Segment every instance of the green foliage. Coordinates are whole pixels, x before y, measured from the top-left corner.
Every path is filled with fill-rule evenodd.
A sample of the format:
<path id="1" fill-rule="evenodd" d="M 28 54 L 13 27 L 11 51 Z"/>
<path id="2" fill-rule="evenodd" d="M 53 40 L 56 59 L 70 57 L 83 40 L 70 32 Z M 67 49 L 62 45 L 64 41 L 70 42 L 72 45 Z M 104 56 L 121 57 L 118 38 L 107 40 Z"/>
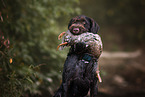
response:
<path id="1" fill-rule="evenodd" d="M 19 64 L 15 61 L 14 53 L 12 52 L 13 50 L 12 45 L 10 45 L 10 43 L 9 39 L 5 39 L 5 38 L 1 32 L 0 34 L 0 44 L 1 42 L 0 49 L 0 88 L 1 94 L 0 92 L 0 97 L 19 97 L 23 95 L 26 96 L 23 94 L 27 91 L 28 91 L 33 94 L 41 94 L 40 90 L 39 92 L 39 87 L 41 80 L 47 80 L 45 81 L 49 83 L 51 82 L 51 78 L 47 76 L 41 75 L 39 66 L 40 67 L 39 65 L 34 67 L 33 65 L 26 65 L 23 63 Z"/>
<path id="2" fill-rule="evenodd" d="M 61 23 L 68 21 L 69 17 L 75 13 L 79 13 L 80 12 L 79 8 L 74 7 L 78 2 L 78 0 L 21 0 L 0 0 L 0 32 L 3 33 L 3 36 L 8 37 L 12 45 L 10 47 L 6 53 L 3 53 L 7 50 L 0 48 L 1 56 L 0 70 L 1 77 L 0 80 L 0 89 L 4 91 L 2 91 L 0 96 L 5 97 L 19 97 L 20 95 L 27 96 L 31 95 L 31 96 L 36 94 L 43 95 L 43 94 L 52 95 L 54 90 L 56 89 L 56 85 L 60 84 L 61 73 L 64 60 L 65 55 L 66 57 L 66 52 L 64 53 L 56 52 L 56 48 L 59 43 L 57 39 L 58 34 L 64 30 L 63 26 L 56 21 L 61 21 Z M 12 58 L 12 63 L 9 62 L 10 58 Z"/>
<path id="3" fill-rule="evenodd" d="M 10 65 L 12 65 L 12 61 L 10 51 L 10 41 L 3 36 L 1 32 L 0 34 L 0 88 L 1 94 L 0 92 L 0 97 L 12 97 L 16 96 L 18 97 L 23 93 L 21 93 L 23 88 L 21 84 L 21 81 L 17 78 L 17 74 L 16 76 L 14 69 L 13 71 Z"/>

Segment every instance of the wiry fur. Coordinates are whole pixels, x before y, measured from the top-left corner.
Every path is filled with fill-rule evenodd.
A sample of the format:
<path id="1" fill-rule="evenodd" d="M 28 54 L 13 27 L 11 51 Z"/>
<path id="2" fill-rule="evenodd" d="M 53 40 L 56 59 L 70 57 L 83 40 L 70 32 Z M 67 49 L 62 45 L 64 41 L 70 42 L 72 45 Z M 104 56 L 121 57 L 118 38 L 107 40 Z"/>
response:
<path id="1" fill-rule="evenodd" d="M 96 97 L 97 93 L 97 79 L 95 71 L 96 71 L 97 67 L 97 58 L 93 57 L 89 54 L 88 53 L 85 43 L 77 43 L 76 45 L 72 45 L 69 52 L 67 56 L 67 58 L 64 64 L 62 79 L 62 83 L 60 87 L 57 91 L 53 97 L 84 97 L 88 94 L 89 88 L 90 90 L 90 97 Z M 96 33 L 98 32 L 99 28 L 98 24 L 92 19 L 83 15 L 82 15 L 71 19 L 69 23 L 68 28 L 71 32 L 73 28 L 73 27 L 78 26 L 76 27 L 80 27 L 81 30 L 78 31 L 80 31 L 79 35 L 80 33 L 84 33 L 87 31 L 91 33 L 97 34 Z M 84 56 L 86 55 L 90 55 L 88 56 L 92 57 L 91 60 L 84 60 Z"/>

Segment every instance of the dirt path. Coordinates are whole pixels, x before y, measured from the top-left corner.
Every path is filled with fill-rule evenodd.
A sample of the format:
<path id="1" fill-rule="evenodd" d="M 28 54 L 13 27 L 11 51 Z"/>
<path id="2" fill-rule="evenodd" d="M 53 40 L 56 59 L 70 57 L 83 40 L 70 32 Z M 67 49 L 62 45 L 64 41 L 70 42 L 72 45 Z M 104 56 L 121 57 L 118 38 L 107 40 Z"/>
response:
<path id="1" fill-rule="evenodd" d="M 102 83 L 99 83 L 99 97 L 141 97 L 145 96 L 145 59 L 144 54 L 142 54 L 141 50 L 136 50 L 138 51 L 130 52 L 104 52 L 101 57 L 99 61 L 101 74 L 103 81 Z"/>

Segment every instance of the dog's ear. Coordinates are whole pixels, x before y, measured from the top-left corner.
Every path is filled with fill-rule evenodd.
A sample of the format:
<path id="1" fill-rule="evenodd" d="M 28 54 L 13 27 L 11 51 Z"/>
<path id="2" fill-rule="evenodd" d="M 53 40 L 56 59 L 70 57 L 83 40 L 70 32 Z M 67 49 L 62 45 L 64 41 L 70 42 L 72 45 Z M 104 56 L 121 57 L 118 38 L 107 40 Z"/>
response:
<path id="1" fill-rule="evenodd" d="M 91 18 L 89 18 L 90 22 L 90 30 L 89 28 L 90 32 L 91 32 L 95 34 L 97 34 L 100 28 L 98 24 Z"/>
<path id="2" fill-rule="evenodd" d="M 68 27 L 69 30 L 69 28 L 72 24 L 74 20 L 75 19 L 71 19 L 69 22 Z"/>

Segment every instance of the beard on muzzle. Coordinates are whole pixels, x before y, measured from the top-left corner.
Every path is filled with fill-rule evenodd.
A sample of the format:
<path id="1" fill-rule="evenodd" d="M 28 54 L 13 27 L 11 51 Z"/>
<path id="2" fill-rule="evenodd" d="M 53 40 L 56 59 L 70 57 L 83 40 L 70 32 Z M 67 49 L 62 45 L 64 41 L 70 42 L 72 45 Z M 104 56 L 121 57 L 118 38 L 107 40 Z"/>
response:
<path id="1" fill-rule="evenodd" d="M 72 34 L 77 35 L 81 34 L 87 31 L 87 28 L 86 30 L 84 26 L 70 26 L 69 29 Z"/>

